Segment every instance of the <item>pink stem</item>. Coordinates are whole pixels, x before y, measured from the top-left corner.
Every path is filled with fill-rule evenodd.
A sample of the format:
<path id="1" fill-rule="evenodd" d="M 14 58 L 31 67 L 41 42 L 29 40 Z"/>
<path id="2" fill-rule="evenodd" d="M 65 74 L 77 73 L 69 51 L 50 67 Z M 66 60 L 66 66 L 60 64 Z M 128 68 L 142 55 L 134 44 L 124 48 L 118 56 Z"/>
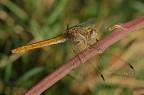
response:
<path id="1" fill-rule="evenodd" d="M 111 33 L 107 36 L 93 45 L 88 49 L 85 50 L 70 60 L 62 66 L 43 79 L 29 90 L 23 95 L 38 95 L 40 94 L 50 87 L 55 83 L 61 79 L 62 78 L 69 73 L 70 73 L 70 71 L 76 68 L 82 63 L 83 63 L 91 58 L 97 54 L 101 53 L 108 47 L 114 43 L 118 41 L 126 36 L 131 33 L 144 27 L 144 16 L 140 17 L 134 20 L 128 22 L 120 26 L 123 26 L 116 29 Z M 84 55 L 86 56 L 83 56 Z"/>

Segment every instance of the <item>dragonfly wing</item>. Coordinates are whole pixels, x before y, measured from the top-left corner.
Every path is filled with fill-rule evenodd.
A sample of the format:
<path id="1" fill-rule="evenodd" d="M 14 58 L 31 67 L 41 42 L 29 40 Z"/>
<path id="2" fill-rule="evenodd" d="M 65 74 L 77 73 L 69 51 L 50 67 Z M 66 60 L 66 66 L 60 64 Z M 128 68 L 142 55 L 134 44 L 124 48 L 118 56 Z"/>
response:
<path id="1" fill-rule="evenodd" d="M 97 64 L 96 61 L 97 60 L 95 56 L 94 58 L 92 58 L 84 63 L 83 63 L 81 67 L 80 65 L 80 70 L 79 68 L 78 73 L 81 73 L 79 74 L 75 74 L 80 78 L 77 80 L 87 80 L 87 78 L 90 79 L 88 78 L 93 78 L 97 80 L 98 79 L 104 81 L 105 80 L 104 77 L 99 70 L 96 65 Z M 79 53 L 88 47 L 87 46 L 84 42 L 83 42 L 81 42 L 77 44 L 73 49 L 73 53 L 75 53 L 75 55 Z M 82 61 L 80 58 L 81 62 L 82 62 Z M 84 54 L 83 56 L 85 56 Z M 89 82 L 90 84 L 90 81 Z"/>
<path id="2" fill-rule="evenodd" d="M 95 23 L 96 19 L 97 18 L 92 18 L 94 19 L 91 19 L 83 23 L 78 24 L 71 27 L 70 28 L 79 26 L 80 27 L 87 27 Z"/>
<path id="3" fill-rule="evenodd" d="M 95 23 L 96 19 L 97 18 L 92 18 L 94 19 L 91 19 L 83 23 L 76 25 L 82 27 L 86 27 L 94 23 Z"/>
<path id="4" fill-rule="evenodd" d="M 128 63 L 123 59 L 121 55 L 113 55 L 111 59 L 110 60 L 107 65 L 107 69 L 109 73 L 110 74 L 115 75 L 119 75 L 125 77 L 134 77 L 135 73 L 135 71 L 132 65 Z"/>
<path id="5" fill-rule="evenodd" d="M 97 62 L 93 60 L 89 59 L 91 60 L 86 61 L 85 63 L 81 64 L 82 65 L 73 71 L 74 73 L 75 71 L 75 80 L 73 81 L 72 88 L 76 89 L 74 88 L 78 87 L 75 91 L 75 93 L 82 94 L 82 95 L 88 91 L 95 88 L 96 87 L 100 86 L 101 84 L 105 84 L 105 79 L 104 77 L 96 66 Z"/>
<path id="6" fill-rule="evenodd" d="M 90 62 L 92 61 L 87 61 L 87 62 L 83 64 L 82 63 L 80 67 L 76 69 L 77 72 L 75 74 L 75 80 L 74 80 L 72 85 L 72 89 L 74 89 L 73 91 L 79 95 L 84 95 L 82 94 L 87 93 L 87 91 L 91 90 L 97 87 L 102 83 L 106 84 L 105 83 L 104 79 L 105 80 L 103 76 L 100 72 L 98 72 L 100 71 L 91 64 L 95 64 Z M 74 71 L 75 73 L 75 70 Z M 76 88 L 78 89 L 75 89 Z"/>

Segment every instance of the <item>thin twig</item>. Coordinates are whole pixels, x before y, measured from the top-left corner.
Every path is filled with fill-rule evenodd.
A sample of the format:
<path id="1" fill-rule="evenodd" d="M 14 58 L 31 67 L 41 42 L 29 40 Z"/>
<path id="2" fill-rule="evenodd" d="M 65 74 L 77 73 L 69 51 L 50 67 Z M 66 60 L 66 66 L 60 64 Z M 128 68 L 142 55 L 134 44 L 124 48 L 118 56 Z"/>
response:
<path id="1" fill-rule="evenodd" d="M 116 28 L 112 33 L 105 37 L 101 40 L 94 44 L 95 45 L 90 46 L 90 48 L 85 50 L 70 60 L 62 66 L 43 79 L 29 90 L 23 95 L 38 95 L 40 94 L 50 87 L 55 83 L 61 79 L 62 78 L 69 73 L 70 73 L 70 71 L 76 68 L 81 64 L 83 64 L 83 63 L 91 58 L 96 55 L 103 52 L 106 48 L 123 38 L 129 34 L 144 27 L 144 16 L 141 17 L 137 19 L 133 20 L 121 25 L 121 27 Z M 86 56 L 83 56 L 84 55 Z"/>

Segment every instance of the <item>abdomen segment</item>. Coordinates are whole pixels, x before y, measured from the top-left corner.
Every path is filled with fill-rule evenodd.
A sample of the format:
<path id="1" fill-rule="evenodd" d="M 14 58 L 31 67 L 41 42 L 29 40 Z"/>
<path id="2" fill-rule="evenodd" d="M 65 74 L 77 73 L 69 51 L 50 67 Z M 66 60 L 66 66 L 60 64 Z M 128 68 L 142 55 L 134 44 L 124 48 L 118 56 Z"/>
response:
<path id="1" fill-rule="evenodd" d="M 30 50 L 37 48 L 41 48 L 42 47 L 51 45 L 61 43 L 66 41 L 67 39 L 66 35 L 63 35 L 50 39 L 43 41 L 31 44 L 20 47 L 16 48 L 11 51 L 13 53 L 20 53 L 25 51 Z"/>

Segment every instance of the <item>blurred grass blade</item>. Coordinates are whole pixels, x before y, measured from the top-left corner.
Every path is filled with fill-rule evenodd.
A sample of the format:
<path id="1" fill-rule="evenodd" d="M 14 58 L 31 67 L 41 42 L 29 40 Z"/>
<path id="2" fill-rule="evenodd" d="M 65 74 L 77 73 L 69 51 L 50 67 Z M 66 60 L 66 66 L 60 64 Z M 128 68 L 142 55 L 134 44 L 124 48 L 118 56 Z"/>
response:
<path id="1" fill-rule="evenodd" d="M 8 63 L 8 65 L 6 67 L 5 71 L 4 82 L 7 84 L 10 79 L 10 78 L 12 71 L 12 63 Z"/>
<path id="2" fill-rule="evenodd" d="M 63 13 L 64 9 L 66 9 L 66 6 L 68 2 L 68 0 L 61 0 L 58 5 L 57 5 L 55 9 L 51 14 L 47 20 L 46 23 L 47 21 L 49 25 L 53 23 L 54 21 L 55 23 L 55 21 L 60 15 L 61 14 Z"/>
<path id="3" fill-rule="evenodd" d="M 35 75 L 45 70 L 45 68 L 43 67 L 37 67 L 39 68 L 35 68 L 29 71 L 25 74 L 19 79 L 18 78 L 17 85 L 18 85 L 27 81 L 34 75 Z"/>
<path id="4" fill-rule="evenodd" d="M 131 3 L 130 3 L 132 7 L 138 11 L 142 12 L 143 14 L 144 12 L 144 3 L 143 3 L 136 1 Z"/>
<path id="5" fill-rule="evenodd" d="M 19 7 L 9 0 L 2 2 L 3 6 L 4 5 L 10 10 L 17 16 L 22 20 L 27 20 L 28 19 L 28 15 L 21 9 Z"/>

